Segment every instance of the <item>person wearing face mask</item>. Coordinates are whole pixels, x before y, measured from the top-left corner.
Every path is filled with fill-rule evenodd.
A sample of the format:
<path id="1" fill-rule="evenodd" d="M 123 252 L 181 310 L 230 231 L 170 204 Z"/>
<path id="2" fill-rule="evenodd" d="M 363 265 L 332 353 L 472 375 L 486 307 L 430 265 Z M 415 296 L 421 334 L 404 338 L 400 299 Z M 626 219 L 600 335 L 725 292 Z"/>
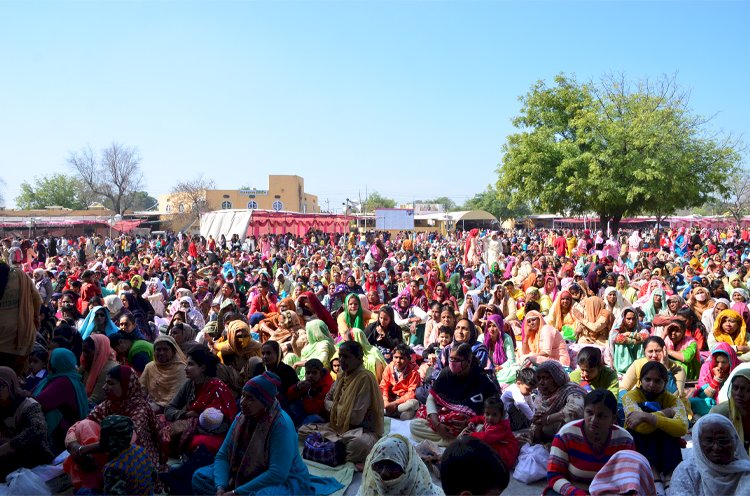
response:
<path id="1" fill-rule="evenodd" d="M 411 434 L 418 439 L 428 439 L 445 446 L 460 434 L 462 430 L 468 426 L 469 419 L 484 412 L 484 402 L 487 398 L 498 395 L 498 389 L 489 377 L 483 371 L 469 343 L 465 342 L 451 348 L 448 368 L 443 369 L 435 381 L 427 399 L 426 405 L 418 410 L 417 417 L 410 425 Z"/>
<path id="2" fill-rule="evenodd" d="M 702 319 L 703 313 L 714 306 L 715 302 L 710 296 L 708 289 L 701 286 L 693 288 L 687 301 L 688 306 L 694 311 L 698 319 Z"/>

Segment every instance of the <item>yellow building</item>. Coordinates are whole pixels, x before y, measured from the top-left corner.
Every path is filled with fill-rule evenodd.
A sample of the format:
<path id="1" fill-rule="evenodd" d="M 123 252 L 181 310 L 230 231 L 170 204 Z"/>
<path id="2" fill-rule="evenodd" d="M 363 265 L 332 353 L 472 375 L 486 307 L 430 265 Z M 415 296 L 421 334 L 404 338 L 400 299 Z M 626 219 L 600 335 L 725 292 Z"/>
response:
<path id="1" fill-rule="evenodd" d="M 304 178 L 294 175 L 268 175 L 268 189 L 253 188 L 249 189 L 227 190 L 206 190 L 202 195 L 201 202 L 205 202 L 204 210 L 230 209 L 257 209 L 306 213 L 320 213 L 317 196 L 305 193 L 304 188 Z M 168 214 L 184 213 L 191 211 L 191 205 L 195 200 L 185 193 L 161 195 L 158 199 L 160 212 Z"/>

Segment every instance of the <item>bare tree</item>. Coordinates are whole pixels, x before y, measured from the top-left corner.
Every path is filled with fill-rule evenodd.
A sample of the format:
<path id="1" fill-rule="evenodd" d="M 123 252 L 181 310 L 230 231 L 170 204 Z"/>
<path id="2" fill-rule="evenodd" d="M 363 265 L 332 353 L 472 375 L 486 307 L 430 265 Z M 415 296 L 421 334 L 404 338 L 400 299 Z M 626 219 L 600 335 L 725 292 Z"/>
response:
<path id="1" fill-rule="evenodd" d="M 0 206 L 4 206 L 5 205 L 4 200 L 4 195 L 2 191 L 0 191 Z M 0 186 L 5 186 L 5 182 L 1 177 L 0 180 Z"/>
<path id="2" fill-rule="evenodd" d="M 142 188 L 143 175 L 140 169 L 140 157 L 136 148 L 113 142 L 110 146 L 102 150 L 98 156 L 91 147 L 86 147 L 77 152 L 71 152 L 67 160 L 68 164 L 75 170 L 85 189 L 94 195 L 106 201 L 113 210 L 120 214 L 129 208 L 133 200 L 133 193 Z"/>
<path id="3" fill-rule="evenodd" d="M 186 179 L 177 183 L 172 189 L 170 198 L 173 208 L 177 210 L 177 216 L 181 217 L 185 220 L 190 219 L 194 220 L 200 218 L 201 214 L 214 208 L 207 200 L 207 190 L 215 189 L 215 183 L 213 179 L 207 179 L 203 175 L 199 175 L 192 179 Z"/>
<path id="4" fill-rule="evenodd" d="M 727 186 L 727 191 L 721 202 L 721 207 L 729 212 L 738 224 L 746 214 L 750 213 L 750 171 L 746 168 L 741 168 L 729 180 Z"/>

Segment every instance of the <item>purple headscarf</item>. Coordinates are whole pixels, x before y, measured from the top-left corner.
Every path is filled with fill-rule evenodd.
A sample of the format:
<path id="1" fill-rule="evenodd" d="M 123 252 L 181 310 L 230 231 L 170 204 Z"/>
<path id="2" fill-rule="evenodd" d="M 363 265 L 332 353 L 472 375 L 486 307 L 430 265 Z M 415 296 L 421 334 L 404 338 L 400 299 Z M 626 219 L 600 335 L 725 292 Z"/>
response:
<path id="1" fill-rule="evenodd" d="M 499 330 L 498 340 L 493 346 L 491 342 L 491 336 L 489 330 L 485 328 L 484 339 L 484 344 L 492 354 L 492 359 L 495 365 L 501 365 L 506 362 L 507 356 L 504 347 L 504 317 L 500 314 L 492 314 L 487 317 L 487 321 L 495 324 Z"/>
<path id="2" fill-rule="evenodd" d="M 508 256 L 506 259 L 506 267 L 503 278 L 506 280 L 510 278 L 512 274 L 512 270 L 514 265 L 516 261 L 516 257 L 512 256 Z"/>

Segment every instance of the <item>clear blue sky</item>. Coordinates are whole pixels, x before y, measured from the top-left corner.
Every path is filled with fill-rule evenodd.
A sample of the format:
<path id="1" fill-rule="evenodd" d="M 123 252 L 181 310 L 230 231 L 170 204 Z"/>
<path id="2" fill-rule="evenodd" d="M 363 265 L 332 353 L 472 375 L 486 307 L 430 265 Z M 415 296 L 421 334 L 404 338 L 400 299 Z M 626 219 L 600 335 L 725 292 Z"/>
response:
<path id="1" fill-rule="evenodd" d="M 692 91 L 692 105 L 699 114 L 716 114 L 713 126 L 746 138 L 750 127 L 749 6 L 748 2 L 429 2 L 285 2 L 0 2 L 0 176 L 7 205 L 12 206 L 22 180 L 64 170 L 67 152 L 89 145 L 98 149 L 116 141 L 139 148 L 147 191 L 154 196 L 168 192 L 177 179 L 203 173 L 214 178 L 219 188 L 266 187 L 268 173 L 303 175 L 307 191 L 318 195 L 322 206 L 340 207 L 343 199 L 376 190 L 401 202 L 446 195 L 461 203 L 494 181 L 505 137 L 514 130 L 509 120 L 519 111 L 518 98 L 536 81 L 564 71 L 584 80 L 617 70 L 634 79 L 678 72 L 678 83 Z"/>

